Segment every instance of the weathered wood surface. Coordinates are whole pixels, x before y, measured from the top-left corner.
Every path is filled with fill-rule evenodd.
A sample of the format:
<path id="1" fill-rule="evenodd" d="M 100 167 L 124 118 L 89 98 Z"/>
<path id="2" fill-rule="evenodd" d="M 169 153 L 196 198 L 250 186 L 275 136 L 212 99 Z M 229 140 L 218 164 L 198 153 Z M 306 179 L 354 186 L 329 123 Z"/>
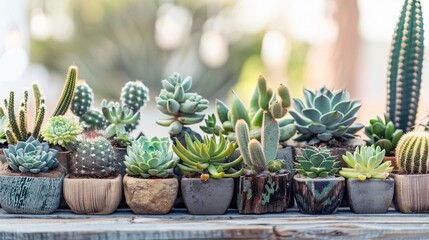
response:
<path id="1" fill-rule="evenodd" d="M 354 214 L 345 209 L 340 209 L 337 214 L 320 216 L 300 214 L 295 208 L 284 213 L 257 215 L 240 215 L 235 211 L 228 211 L 226 215 L 212 216 L 202 216 L 190 215 L 183 209 L 174 209 L 171 214 L 162 216 L 156 215 L 134 215 L 130 210 L 120 210 L 111 215 L 77 215 L 68 210 L 62 210 L 50 215 L 12 215 L 0 210 L 0 239 L 143 239 L 201 239 L 205 238 L 218 239 L 284 239 L 288 238 L 311 239 L 392 239 L 418 238 L 425 239 L 429 236 L 429 214 L 401 214 L 391 209 L 387 214 Z"/>

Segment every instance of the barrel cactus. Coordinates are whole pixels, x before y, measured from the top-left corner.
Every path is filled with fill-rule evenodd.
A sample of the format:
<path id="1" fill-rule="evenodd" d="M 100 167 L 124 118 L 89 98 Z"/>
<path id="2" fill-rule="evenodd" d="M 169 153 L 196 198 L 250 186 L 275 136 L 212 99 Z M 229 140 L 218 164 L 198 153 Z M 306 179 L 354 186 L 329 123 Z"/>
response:
<path id="1" fill-rule="evenodd" d="M 290 113 L 294 119 L 298 135 L 295 139 L 297 141 L 305 141 L 310 145 L 317 144 L 323 142 L 329 142 L 334 139 L 340 142 L 355 137 L 355 133 L 364 127 L 362 124 L 353 124 L 357 118 L 361 104 L 359 100 L 349 100 L 349 93 L 345 90 L 335 91 L 331 91 L 324 87 L 319 90 L 314 92 L 304 88 L 305 104 L 299 99 L 294 98 L 294 110 L 290 110 Z"/>
<path id="2" fill-rule="evenodd" d="M 202 112 L 208 108 L 209 101 L 196 93 L 188 92 L 192 86 L 192 79 L 189 75 L 183 79 L 179 73 L 175 73 L 168 78 L 162 81 L 163 88 L 160 93 L 156 98 L 156 102 L 158 110 L 167 116 L 157 121 L 158 124 L 162 126 L 166 126 L 170 127 L 169 135 L 176 135 L 180 134 L 185 125 L 195 124 L 201 122 L 205 116 Z"/>
<path id="3" fill-rule="evenodd" d="M 4 153 L 8 164 L 11 169 L 15 171 L 19 171 L 23 173 L 33 173 L 35 174 L 57 168 L 59 163 L 56 157 L 58 151 L 49 147 L 49 144 L 45 142 L 40 142 L 31 136 L 24 142 L 19 140 L 16 145 L 9 145 L 7 149 L 4 149 Z"/>
<path id="4" fill-rule="evenodd" d="M 386 114 L 384 120 L 379 117 L 370 120 L 370 125 L 365 128 L 365 133 L 368 138 L 367 142 L 369 145 L 373 145 L 378 146 L 382 149 L 386 151 L 386 154 L 388 154 L 396 149 L 397 144 L 399 140 L 403 135 L 403 131 L 400 129 L 396 129 L 394 124 Z"/>
<path id="5" fill-rule="evenodd" d="M 116 176 L 118 172 L 118 167 L 115 161 L 115 153 L 110 141 L 103 137 L 101 133 L 93 130 L 88 130 L 78 136 L 73 149 L 73 156 L 71 174 L 75 176 L 95 178 L 102 178 L 112 176 Z"/>
<path id="6" fill-rule="evenodd" d="M 353 154 L 349 152 L 342 156 L 343 160 L 351 167 L 349 168 L 342 168 L 339 173 L 342 176 L 346 178 L 356 178 L 362 181 L 369 179 L 386 179 L 389 175 L 392 172 L 393 168 L 390 161 L 383 162 L 386 151 L 379 146 L 364 146 L 360 148 L 358 146 L 355 150 Z"/>
<path id="7" fill-rule="evenodd" d="M 429 133 L 422 131 L 412 131 L 404 134 L 398 143 L 396 150 L 396 161 L 395 170 L 397 170 L 399 174 L 425 174 L 429 173 L 428 163 L 429 141 Z"/>
<path id="8" fill-rule="evenodd" d="M 71 142 L 76 140 L 77 136 L 82 132 L 82 128 L 78 122 L 64 116 L 56 116 L 50 118 L 41 132 L 43 139 L 49 143 L 54 145 L 58 145 L 66 148 L 66 145 Z"/>
<path id="9" fill-rule="evenodd" d="M 170 142 L 168 138 L 157 138 L 159 137 L 148 138 L 143 136 L 132 142 L 131 146 L 127 146 L 127 152 L 124 163 L 126 167 L 126 172 L 131 176 L 140 176 L 144 178 L 165 178 L 169 176 L 169 171 L 176 166 L 177 160 L 173 158 L 173 152 L 170 148 Z"/>
<path id="10" fill-rule="evenodd" d="M 335 156 L 331 156 L 329 151 L 327 147 L 315 147 L 309 146 L 301 149 L 301 154 L 296 157 L 296 161 L 295 166 L 298 173 L 304 176 L 311 178 L 326 178 L 331 176 L 335 176 L 338 172 L 339 168 L 338 169 L 339 162 Z"/>

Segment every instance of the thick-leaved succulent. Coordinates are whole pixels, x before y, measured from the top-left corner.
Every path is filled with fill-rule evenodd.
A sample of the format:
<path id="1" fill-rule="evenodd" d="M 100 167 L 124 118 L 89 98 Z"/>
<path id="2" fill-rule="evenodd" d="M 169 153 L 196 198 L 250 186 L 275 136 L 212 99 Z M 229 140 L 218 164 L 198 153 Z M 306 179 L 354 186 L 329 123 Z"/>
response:
<path id="1" fill-rule="evenodd" d="M 122 133 L 126 132 L 126 126 L 131 125 L 137 122 L 140 118 L 140 112 L 134 113 L 130 108 L 125 105 L 122 105 L 118 102 L 108 102 L 104 100 L 101 105 L 102 107 L 102 113 L 106 119 L 110 124 L 106 129 L 104 135 L 106 138 L 110 138 L 118 133 Z"/>
<path id="2" fill-rule="evenodd" d="M 55 145 L 59 145 L 66 148 L 66 144 L 76 140 L 77 136 L 82 132 L 82 128 L 78 122 L 64 116 L 56 116 L 50 118 L 41 132 L 43 139 L 49 143 Z"/>
<path id="3" fill-rule="evenodd" d="M 335 156 L 331 156 L 329 151 L 327 147 L 315 147 L 310 146 L 301 149 L 301 154 L 296 157 L 297 163 L 295 163 L 295 167 L 297 172 L 302 175 L 307 177 L 314 178 L 325 178 L 331 176 L 335 176 L 339 170 L 338 168 L 339 162 Z"/>
<path id="4" fill-rule="evenodd" d="M 386 154 L 388 154 L 396 149 L 397 144 L 404 132 L 400 129 L 396 129 L 394 124 L 386 114 L 384 120 L 379 117 L 370 120 L 370 125 L 365 128 L 365 135 L 369 138 L 367 141 L 369 145 L 373 145 L 378 146 L 382 149 L 386 151 Z"/>

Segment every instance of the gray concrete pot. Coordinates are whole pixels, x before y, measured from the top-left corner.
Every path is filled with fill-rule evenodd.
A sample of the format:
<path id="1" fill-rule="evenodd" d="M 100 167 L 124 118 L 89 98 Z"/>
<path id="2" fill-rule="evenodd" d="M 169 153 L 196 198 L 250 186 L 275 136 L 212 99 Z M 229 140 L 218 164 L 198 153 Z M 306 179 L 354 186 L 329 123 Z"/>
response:
<path id="1" fill-rule="evenodd" d="M 346 180 L 347 190 L 350 208 L 354 213 L 365 214 L 386 213 L 389 207 L 392 202 L 394 191 L 394 178 L 389 178 L 384 180 L 382 179 L 368 179 L 364 181 L 360 181 L 357 179 L 351 178 Z"/>
<path id="2" fill-rule="evenodd" d="M 234 180 L 230 178 L 215 179 L 211 178 L 206 181 L 203 181 L 199 178 L 187 178 L 183 177 L 181 180 L 181 190 L 184 201 L 189 213 L 195 215 L 220 215 L 224 214 L 231 202 L 234 190 Z"/>

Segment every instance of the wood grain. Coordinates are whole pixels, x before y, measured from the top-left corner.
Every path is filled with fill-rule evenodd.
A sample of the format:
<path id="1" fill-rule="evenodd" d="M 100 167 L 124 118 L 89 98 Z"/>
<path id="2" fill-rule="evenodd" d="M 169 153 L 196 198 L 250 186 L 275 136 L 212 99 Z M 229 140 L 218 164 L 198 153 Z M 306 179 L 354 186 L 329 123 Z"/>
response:
<path id="1" fill-rule="evenodd" d="M 410 175 L 406 175 L 392 174 L 395 180 L 395 184 L 394 203 L 397 210 L 404 213 L 420 213 L 429 212 L 429 174 Z"/>

